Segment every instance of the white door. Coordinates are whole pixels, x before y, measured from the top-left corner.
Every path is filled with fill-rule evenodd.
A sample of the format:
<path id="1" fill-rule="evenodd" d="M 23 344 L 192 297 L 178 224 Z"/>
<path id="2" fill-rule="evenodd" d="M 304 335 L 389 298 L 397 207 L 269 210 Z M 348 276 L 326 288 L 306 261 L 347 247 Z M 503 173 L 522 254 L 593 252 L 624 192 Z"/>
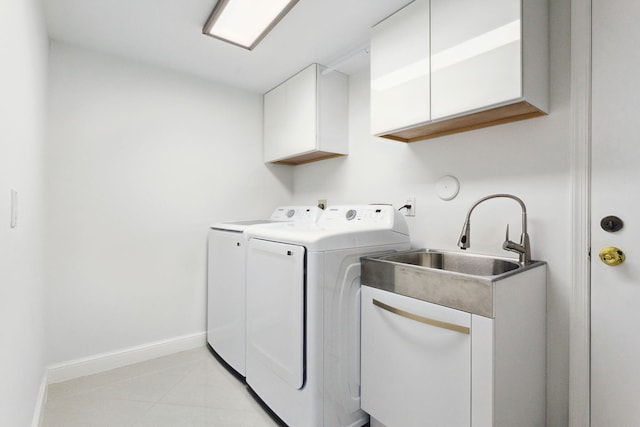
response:
<path id="1" fill-rule="evenodd" d="M 593 0 L 593 86 L 592 171 L 591 320 L 591 427 L 610 426 L 639 426 L 640 422 L 640 252 L 637 246 L 640 242 L 640 123 L 640 50 L 637 45 L 640 40 L 640 2 L 636 0 Z M 617 266 L 607 266 L 599 258 L 600 249 L 608 246 L 618 247 L 626 256 L 626 261 Z M 600 219 L 614 214 L 623 221 L 623 229 L 614 232 L 602 230 Z"/>

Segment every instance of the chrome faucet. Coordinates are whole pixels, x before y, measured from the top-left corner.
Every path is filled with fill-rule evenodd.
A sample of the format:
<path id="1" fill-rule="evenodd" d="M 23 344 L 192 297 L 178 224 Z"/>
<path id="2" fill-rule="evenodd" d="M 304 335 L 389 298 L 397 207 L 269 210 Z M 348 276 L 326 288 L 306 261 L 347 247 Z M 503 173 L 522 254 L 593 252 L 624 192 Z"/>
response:
<path id="1" fill-rule="evenodd" d="M 531 253 L 529 236 L 527 232 L 527 218 L 526 207 L 523 201 L 518 197 L 508 194 L 494 194 L 485 197 L 479 200 L 472 205 L 467 214 L 459 240 L 458 245 L 461 249 L 465 250 L 470 247 L 470 216 L 475 207 L 487 200 L 495 198 L 509 198 L 518 202 L 522 209 L 522 232 L 519 244 L 509 240 L 509 225 L 507 224 L 505 240 L 503 244 L 503 249 L 514 252 L 519 253 L 519 261 L 523 266 L 531 262 Z"/>

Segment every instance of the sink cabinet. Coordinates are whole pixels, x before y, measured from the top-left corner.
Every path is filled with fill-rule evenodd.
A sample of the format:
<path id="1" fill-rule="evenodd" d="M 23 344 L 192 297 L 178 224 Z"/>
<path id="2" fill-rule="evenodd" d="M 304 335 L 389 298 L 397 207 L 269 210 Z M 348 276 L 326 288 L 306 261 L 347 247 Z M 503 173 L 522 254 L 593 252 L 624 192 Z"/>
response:
<path id="1" fill-rule="evenodd" d="M 548 31 L 547 0 L 491 0 L 480 2 L 473 0 L 416 0 L 374 27 L 371 36 L 371 130 L 374 135 L 405 142 L 410 142 L 548 114 Z"/>
<path id="2" fill-rule="evenodd" d="M 275 88 L 264 94 L 264 162 L 295 165 L 348 154 L 348 77 L 338 72 L 322 74 L 323 67 L 317 64 L 312 64 Z"/>
<path id="3" fill-rule="evenodd" d="M 373 417 L 372 425 L 391 427 L 430 426 L 464 427 L 545 426 L 545 359 L 546 265 L 542 263 L 535 267 L 506 277 L 493 283 L 494 315 L 484 316 L 414 298 L 377 287 L 367 286 L 364 268 L 361 307 L 362 322 L 361 351 L 361 407 Z M 460 328 L 448 329 L 452 325 Z"/>

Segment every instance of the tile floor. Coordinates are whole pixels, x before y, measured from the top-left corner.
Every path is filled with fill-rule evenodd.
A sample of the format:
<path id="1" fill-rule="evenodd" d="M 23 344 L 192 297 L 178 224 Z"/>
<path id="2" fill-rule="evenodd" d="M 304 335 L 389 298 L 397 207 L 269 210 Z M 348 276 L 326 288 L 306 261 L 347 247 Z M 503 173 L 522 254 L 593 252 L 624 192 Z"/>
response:
<path id="1" fill-rule="evenodd" d="M 245 385 L 228 372 L 211 354 L 207 348 L 203 347 L 85 377 L 49 385 L 42 427 L 195 427 L 199 426 L 216 427 L 274 427 L 278 426 L 248 392 Z"/>

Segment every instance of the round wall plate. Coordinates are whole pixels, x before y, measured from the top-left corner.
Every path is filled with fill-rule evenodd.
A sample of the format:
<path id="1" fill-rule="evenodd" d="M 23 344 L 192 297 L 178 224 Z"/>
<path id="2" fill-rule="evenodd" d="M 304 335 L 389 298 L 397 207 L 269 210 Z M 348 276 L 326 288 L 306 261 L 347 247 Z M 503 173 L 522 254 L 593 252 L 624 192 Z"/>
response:
<path id="1" fill-rule="evenodd" d="M 436 183 L 436 192 L 439 198 L 446 201 L 451 200 L 456 197 L 459 191 L 460 186 L 459 182 L 456 177 L 449 175 L 440 178 Z"/>

